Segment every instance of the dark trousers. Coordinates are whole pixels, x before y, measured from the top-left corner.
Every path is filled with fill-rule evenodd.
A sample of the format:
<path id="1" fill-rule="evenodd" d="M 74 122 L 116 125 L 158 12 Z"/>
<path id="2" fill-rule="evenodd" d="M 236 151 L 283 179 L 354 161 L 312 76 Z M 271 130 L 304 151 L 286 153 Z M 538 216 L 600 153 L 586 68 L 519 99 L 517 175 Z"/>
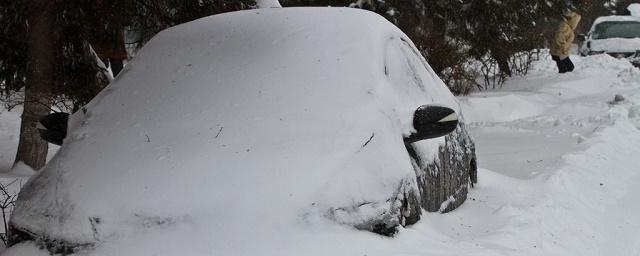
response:
<path id="1" fill-rule="evenodd" d="M 556 63 L 560 74 L 561 73 L 572 72 L 574 69 L 574 65 L 573 63 L 568 56 L 565 59 L 561 60 L 559 56 L 553 56 L 552 54 L 552 61 L 553 59 Z"/>

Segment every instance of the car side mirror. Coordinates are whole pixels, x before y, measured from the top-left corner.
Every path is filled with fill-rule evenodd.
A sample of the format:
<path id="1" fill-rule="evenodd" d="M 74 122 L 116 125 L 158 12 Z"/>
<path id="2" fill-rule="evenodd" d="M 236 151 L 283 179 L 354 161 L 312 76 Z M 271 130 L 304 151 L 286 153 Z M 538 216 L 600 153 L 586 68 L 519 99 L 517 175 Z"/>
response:
<path id="1" fill-rule="evenodd" d="M 53 144 L 61 145 L 67 133 L 67 129 L 69 114 L 61 112 L 57 112 L 45 116 L 41 118 L 37 126 L 41 138 L 46 141 Z"/>
<path id="2" fill-rule="evenodd" d="M 440 137 L 448 134 L 452 132 L 457 128 L 458 122 L 458 116 L 453 109 L 441 106 L 423 105 L 416 110 L 414 114 L 413 125 L 416 132 L 407 137 L 404 138 L 404 142 L 408 144 L 422 140 Z"/>

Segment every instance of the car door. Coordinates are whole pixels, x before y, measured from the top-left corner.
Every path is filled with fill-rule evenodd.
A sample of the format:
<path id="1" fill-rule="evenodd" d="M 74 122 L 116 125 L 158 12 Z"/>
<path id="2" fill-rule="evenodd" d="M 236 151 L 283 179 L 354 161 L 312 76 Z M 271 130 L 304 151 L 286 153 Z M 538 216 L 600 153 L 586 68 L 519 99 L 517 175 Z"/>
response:
<path id="1" fill-rule="evenodd" d="M 415 170 L 421 197 L 421 206 L 426 210 L 432 212 L 437 211 L 446 212 L 454 209 L 463 203 L 466 198 L 467 190 L 471 178 L 475 177 L 475 151 L 473 143 L 466 131 L 462 121 L 454 132 L 442 138 L 421 141 L 405 144 Z M 396 88 L 409 100 L 418 100 L 427 101 L 420 104 L 442 105 L 453 109 L 460 114 L 460 109 L 455 98 L 407 38 L 390 38 L 385 47 L 385 74 L 392 85 Z"/>

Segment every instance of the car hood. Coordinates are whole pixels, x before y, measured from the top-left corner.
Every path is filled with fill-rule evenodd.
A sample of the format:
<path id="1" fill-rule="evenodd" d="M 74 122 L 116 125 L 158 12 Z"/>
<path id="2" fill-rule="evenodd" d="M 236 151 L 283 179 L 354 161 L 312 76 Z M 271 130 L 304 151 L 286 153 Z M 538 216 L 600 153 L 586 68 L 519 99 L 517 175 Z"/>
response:
<path id="1" fill-rule="evenodd" d="M 388 37 L 407 37 L 380 16 L 365 11 L 340 8 L 285 8 L 245 11 L 213 16 L 163 31 L 148 43 L 115 81 L 70 120 L 69 134 L 64 145 L 44 169 L 26 184 L 18 200 L 11 225 L 54 239 L 82 243 L 97 243 L 187 226 L 196 228 L 214 249 L 242 244 L 249 231 L 259 239 L 270 240 L 272 230 L 303 226 L 331 215 L 331 210 L 371 206 L 346 218 L 345 222 L 377 215 L 404 186 L 413 188 L 414 173 L 401 136 L 410 133 L 413 111 L 422 104 L 439 104 L 458 109 L 452 94 L 429 95 L 406 88 L 399 91 L 389 85 L 384 75 L 384 45 Z M 430 141 L 434 154 L 443 139 Z"/>
<path id="2" fill-rule="evenodd" d="M 640 38 L 608 38 L 610 39 L 605 39 L 591 40 L 590 47 L 591 51 L 603 51 L 609 53 L 634 53 L 640 49 Z"/>

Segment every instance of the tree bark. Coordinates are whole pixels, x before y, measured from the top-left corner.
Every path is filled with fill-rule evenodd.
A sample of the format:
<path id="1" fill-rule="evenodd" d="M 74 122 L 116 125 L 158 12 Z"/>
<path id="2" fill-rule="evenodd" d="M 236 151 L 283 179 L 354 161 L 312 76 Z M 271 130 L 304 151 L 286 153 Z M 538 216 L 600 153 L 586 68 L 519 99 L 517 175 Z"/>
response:
<path id="1" fill-rule="evenodd" d="M 499 67 L 501 73 L 507 76 L 508 77 L 512 76 L 512 71 L 510 67 L 508 62 L 510 57 L 509 53 L 504 52 L 501 50 L 496 48 L 492 48 L 491 51 L 492 58 L 496 61 Z M 505 45 L 503 44 L 498 44 L 501 45 Z"/>
<path id="2" fill-rule="evenodd" d="M 55 19 L 52 1 L 46 0 L 30 0 L 28 16 L 29 31 L 28 44 L 28 59 L 26 79 L 24 109 L 21 118 L 21 123 L 19 143 L 15 162 L 23 162 L 35 170 L 41 169 L 45 165 L 48 148 L 47 142 L 41 139 L 36 126 L 40 118 L 50 112 L 51 98 L 50 87 L 53 82 L 54 76 L 55 46 L 54 34 Z"/>

